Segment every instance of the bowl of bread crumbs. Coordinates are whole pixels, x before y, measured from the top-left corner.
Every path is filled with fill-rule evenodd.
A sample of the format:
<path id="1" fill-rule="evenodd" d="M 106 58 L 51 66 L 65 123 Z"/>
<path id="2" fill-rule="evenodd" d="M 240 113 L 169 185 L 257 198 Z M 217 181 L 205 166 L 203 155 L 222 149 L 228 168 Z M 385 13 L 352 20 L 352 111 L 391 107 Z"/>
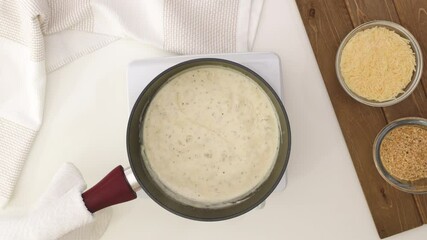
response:
<path id="1" fill-rule="evenodd" d="M 403 27 L 398 24 L 389 21 L 377 20 L 360 25 L 350 32 L 344 39 L 339 47 L 336 58 L 335 64 L 337 76 L 342 87 L 352 98 L 364 104 L 375 107 L 384 107 L 393 105 L 405 99 L 413 92 L 420 80 L 422 72 L 423 64 L 422 54 L 418 43 L 411 33 Z"/>
<path id="2" fill-rule="evenodd" d="M 401 118 L 390 123 L 381 130 L 375 140 L 373 148 L 373 155 L 376 167 L 382 177 L 393 186 L 403 191 L 411 193 L 427 193 L 427 119 L 419 118 Z"/>

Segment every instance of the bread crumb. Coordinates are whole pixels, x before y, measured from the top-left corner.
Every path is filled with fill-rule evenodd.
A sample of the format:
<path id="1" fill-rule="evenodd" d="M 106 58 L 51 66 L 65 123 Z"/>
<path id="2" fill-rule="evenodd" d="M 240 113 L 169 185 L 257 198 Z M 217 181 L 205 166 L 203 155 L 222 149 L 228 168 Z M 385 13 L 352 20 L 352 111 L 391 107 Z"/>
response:
<path id="1" fill-rule="evenodd" d="M 384 138 L 380 147 L 380 159 L 387 171 L 394 177 L 400 180 L 409 181 L 416 181 L 427 177 L 427 130 L 426 128 L 413 125 L 408 125 L 392 129 Z"/>

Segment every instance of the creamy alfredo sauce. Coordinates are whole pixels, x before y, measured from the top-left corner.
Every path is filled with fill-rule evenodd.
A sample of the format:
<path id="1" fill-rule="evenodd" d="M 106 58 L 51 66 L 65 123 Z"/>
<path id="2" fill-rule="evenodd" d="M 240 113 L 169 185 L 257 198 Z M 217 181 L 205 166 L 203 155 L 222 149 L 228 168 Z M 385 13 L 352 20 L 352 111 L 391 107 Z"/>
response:
<path id="1" fill-rule="evenodd" d="M 169 80 L 157 93 L 148 107 L 143 123 L 142 134 L 142 152 L 146 155 L 151 174 L 165 189 L 170 194 L 183 200 L 188 204 L 198 206 L 219 206 L 240 198 L 248 194 L 268 177 L 276 160 L 279 144 L 279 125 L 275 109 L 266 93 L 250 78 L 230 68 L 208 65 L 190 69 Z"/>

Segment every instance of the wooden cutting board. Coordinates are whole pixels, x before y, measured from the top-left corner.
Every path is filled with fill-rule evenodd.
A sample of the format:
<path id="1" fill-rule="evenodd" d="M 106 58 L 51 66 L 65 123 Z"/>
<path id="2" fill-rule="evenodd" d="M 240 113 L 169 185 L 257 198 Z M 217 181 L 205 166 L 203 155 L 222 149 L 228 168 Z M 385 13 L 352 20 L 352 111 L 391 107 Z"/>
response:
<path id="1" fill-rule="evenodd" d="M 365 22 L 373 20 L 388 20 L 401 24 L 411 32 L 419 42 L 424 56 L 424 63 L 427 63 L 427 0 L 296 0 L 303 21 L 328 92 L 342 131 L 361 185 L 377 229 L 379 236 L 383 238 L 420 226 L 427 223 L 427 196 L 408 194 L 395 189 L 385 182 L 376 170 L 372 155 L 372 146 L 377 133 L 389 122 L 402 117 L 414 116 L 427 118 L 427 69 L 425 65 L 421 82 L 411 96 L 404 101 L 393 106 L 384 108 L 374 108 L 358 103 L 345 93 L 339 84 L 335 71 L 335 57 L 340 43 L 346 35 L 355 27 Z"/>

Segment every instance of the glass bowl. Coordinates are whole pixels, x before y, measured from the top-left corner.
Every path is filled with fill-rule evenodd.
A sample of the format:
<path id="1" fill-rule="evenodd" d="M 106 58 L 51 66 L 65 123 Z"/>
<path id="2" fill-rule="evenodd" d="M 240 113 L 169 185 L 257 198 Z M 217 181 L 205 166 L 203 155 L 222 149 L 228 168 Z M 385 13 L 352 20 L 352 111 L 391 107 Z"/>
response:
<path id="1" fill-rule="evenodd" d="M 369 106 L 378 107 L 384 107 L 393 105 L 398 103 L 402 101 L 410 95 L 414 90 L 418 84 L 421 78 L 423 66 L 423 62 L 422 53 L 420 47 L 418 43 L 412 34 L 406 29 L 400 25 L 393 22 L 381 20 L 374 20 L 376 21 L 371 21 L 358 26 L 349 33 L 347 35 L 341 43 L 338 50 L 335 63 L 336 73 L 339 81 L 344 90 L 354 99 L 359 102 L 365 104 Z M 402 37 L 407 39 L 410 41 L 410 45 L 415 55 L 416 67 L 415 71 L 412 76 L 411 82 L 407 85 L 403 92 L 399 94 L 396 98 L 386 101 L 381 102 L 367 99 L 363 97 L 358 95 L 352 91 L 350 89 L 345 82 L 340 70 L 340 65 L 342 52 L 348 41 L 357 33 L 364 30 L 377 26 L 386 28 L 393 31 L 398 34 Z"/>
<path id="2" fill-rule="evenodd" d="M 418 180 L 413 182 L 401 180 L 394 177 L 389 173 L 383 165 L 381 160 L 380 153 L 380 149 L 382 142 L 384 138 L 389 132 L 398 127 L 412 125 L 427 128 L 427 119 L 412 117 L 408 118 L 402 118 L 394 121 L 385 126 L 379 133 L 376 138 L 374 142 L 373 149 L 373 156 L 376 167 L 381 176 L 390 184 L 394 187 L 402 191 L 410 193 L 421 194 L 427 193 L 427 179 Z"/>

